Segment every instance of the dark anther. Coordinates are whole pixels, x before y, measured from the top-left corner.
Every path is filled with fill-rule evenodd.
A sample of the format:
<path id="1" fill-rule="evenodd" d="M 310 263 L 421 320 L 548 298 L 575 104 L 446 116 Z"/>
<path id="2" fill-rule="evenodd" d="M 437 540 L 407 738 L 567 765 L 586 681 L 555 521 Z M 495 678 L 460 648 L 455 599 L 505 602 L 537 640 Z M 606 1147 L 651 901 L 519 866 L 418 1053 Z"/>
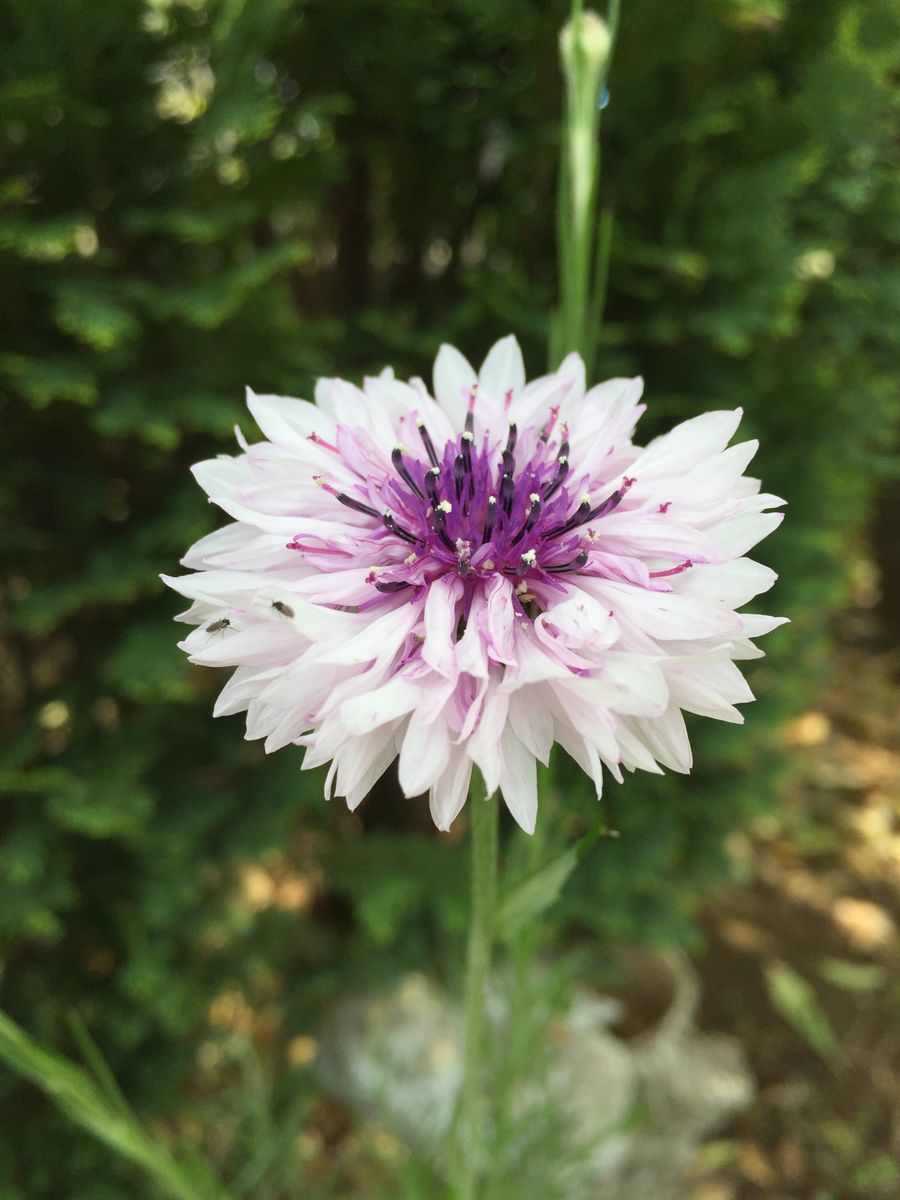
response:
<path id="1" fill-rule="evenodd" d="M 557 471 L 552 481 L 545 488 L 543 494 L 543 498 L 546 502 L 557 492 L 562 485 L 568 474 L 569 468 L 569 464 L 568 457 L 564 455 L 559 455 Z"/>
<path id="2" fill-rule="evenodd" d="M 506 449 L 511 454 L 513 454 L 515 450 L 517 439 L 517 426 L 515 422 L 510 422 Z"/>
<path id="3" fill-rule="evenodd" d="M 448 513 L 452 511 L 452 506 L 446 501 L 442 501 L 435 507 L 433 517 L 433 528 L 446 548 L 455 555 L 457 554 L 457 548 L 449 537 L 446 531 L 446 520 Z"/>
<path id="4" fill-rule="evenodd" d="M 550 539 L 567 533 L 591 518 L 591 507 L 589 498 L 585 496 L 574 513 L 562 524 L 554 527 L 544 534 L 545 538 Z"/>
<path id="5" fill-rule="evenodd" d="M 463 454 L 461 453 L 456 455 L 454 462 L 454 470 L 455 488 L 457 501 L 461 501 L 464 480 L 465 478 L 465 460 Z"/>
<path id="6" fill-rule="evenodd" d="M 420 498 L 425 498 L 423 493 L 413 478 L 409 470 L 403 461 L 402 448 L 398 445 L 392 452 L 392 460 L 394 467 L 398 474 L 416 495 Z"/>
<path id="7" fill-rule="evenodd" d="M 511 476 L 515 474 L 515 461 L 513 453 L 508 449 L 504 449 L 501 454 L 502 464 L 502 472 Z"/>
<path id="8" fill-rule="evenodd" d="M 505 472 L 501 479 L 499 500 L 502 508 L 508 517 L 510 515 L 514 494 L 515 486 L 512 476 L 509 472 Z"/>
<path id="9" fill-rule="evenodd" d="M 517 567 L 504 567 L 504 574 L 516 576 L 524 574 L 533 569 L 537 564 L 536 553 L 533 549 L 525 552 L 521 555 Z"/>
<path id="10" fill-rule="evenodd" d="M 487 503 L 487 509 L 483 534 L 482 539 L 482 544 L 489 542 L 491 538 L 496 520 L 497 506 L 497 499 L 493 496 L 489 496 Z"/>
<path id="11" fill-rule="evenodd" d="M 384 524 L 387 529 L 403 540 L 413 545 L 417 544 L 418 539 L 402 527 L 397 524 L 390 510 L 386 510 L 383 515 L 382 519 Z"/>
<path id="12" fill-rule="evenodd" d="M 433 443 L 429 433 L 424 424 L 421 420 L 416 420 L 417 428 L 429 459 L 433 467 L 437 467 L 439 460 Z"/>
<path id="13" fill-rule="evenodd" d="M 468 432 L 462 434 L 461 443 L 461 447 L 466 473 L 472 472 L 472 446 L 474 439 L 474 435 Z"/>
<path id="14" fill-rule="evenodd" d="M 532 493 L 530 509 L 522 526 L 512 540 L 511 545 L 515 545 L 526 535 L 531 531 L 539 518 L 541 511 L 541 501 L 539 496 Z"/>
<path id="15" fill-rule="evenodd" d="M 555 565 L 546 565 L 543 569 L 549 573 L 559 573 L 579 570 L 587 564 L 589 554 L 585 551 L 581 551 L 577 556 L 567 563 Z"/>
<path id="16" fill-rule="evenodd" d="M 411 586 L 408 582 L 401 581 L 389 582 L 376 582 L 375 587 L 379 592 L 388 594 L 398 592 Z"/>
<path id="17" fill-rule="evenodd" d="M 437 485 L 441 475 L 441 471 L 439 467 L 435 467 L 426 473 L 425 478 L 425 488 L 429 499 L 435 506 L 439 501 L 439 497 Z"/>
<path id="18" fill-rule="evenodd" d="M 356 511 L 375 517 L 379 515 L 377 510 L 366 504 L 351 497 L 344 493 L 334 493 L 336 498 L 344 505 Z"/>
<path id="19" fill-rule="evenodd" d="M 590 512 L 588 519 L 591 520 L 604 517 L 614 510 L 618 505 L 622 499 L 627 489 L 621 488 L 615 491 L 604 501 Z"/>

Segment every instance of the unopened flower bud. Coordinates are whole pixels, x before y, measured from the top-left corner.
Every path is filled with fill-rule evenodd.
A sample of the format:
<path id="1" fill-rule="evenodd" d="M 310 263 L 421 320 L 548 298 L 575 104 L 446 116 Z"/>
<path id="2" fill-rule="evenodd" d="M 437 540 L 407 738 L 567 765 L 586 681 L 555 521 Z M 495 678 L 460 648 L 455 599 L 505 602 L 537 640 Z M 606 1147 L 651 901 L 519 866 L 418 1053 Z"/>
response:
<path id="1" fill-rule="evenodd" d="M 597 71 L 601 70 L 605 64 L 611 49 L 611 35 L 606 21 L 590 9 L 581 14 L 580 20 L 576 23 L 571 21 L 564 26 L 560 35 L 560 51 L 563 64 L 567 72 L 573 72 L 576 68 L 581 54 L 585 66 L 589 69 Z"/>

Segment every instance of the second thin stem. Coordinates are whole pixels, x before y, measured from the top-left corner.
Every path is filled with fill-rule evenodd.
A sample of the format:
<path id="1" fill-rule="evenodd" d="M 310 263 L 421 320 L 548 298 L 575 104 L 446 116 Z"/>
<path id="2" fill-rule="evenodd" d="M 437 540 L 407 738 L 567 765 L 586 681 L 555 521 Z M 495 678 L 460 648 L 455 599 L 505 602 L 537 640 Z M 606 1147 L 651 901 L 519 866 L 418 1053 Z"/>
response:
<path id="1" fill-rule="evenodd" d="M 498 801 L 496 796 L 485 799 L 482 788 L 473 786 L 469 801 L 472 847 L 471 874 L 471 907 L 466 966 L 464 1067 L 457 1132 L 459 1169 L 455 1200 L 477 1200 L 483 1171 L 486 1121 L 485 1098 L 485 1042 L 487 995 L 490 967 L 497 882 L 498 828 Z"/>

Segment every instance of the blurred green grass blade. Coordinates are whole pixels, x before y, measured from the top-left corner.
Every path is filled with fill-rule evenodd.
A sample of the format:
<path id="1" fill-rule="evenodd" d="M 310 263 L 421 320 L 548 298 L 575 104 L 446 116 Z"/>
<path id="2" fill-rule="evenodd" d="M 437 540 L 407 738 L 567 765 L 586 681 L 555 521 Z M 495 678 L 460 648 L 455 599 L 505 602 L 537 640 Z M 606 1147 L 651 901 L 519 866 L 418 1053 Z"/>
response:
<path id="1" fill-rule="evenodd" d="M 69 1015 L 69 1025 L 85 1064 L 92 1073 L 98 1085 L 110 1102 L 120 1113 L 125 1118 L 132 1122 L 136 1122 L 135 1116 L 117 1083 L 110 1069 L 80 1014 L 73 1013 Z"/>
<path id="2" fill-rule="evenodd" d="M 147 1135 L 128 1111 L 124 1099 L 113 1084 L 117 1097 L 114 1102 L 108 1095 L 108 1083 L 100 1087 L 84 1069 L 40 1045 L 6 1015 L 0 1012 L 0 1056 L 12 1069 L 38 1086 L 68 1118 L 118 1153 L 143 1167 L 169 1195 L 181 1200 L 225 1200 L 225 1193 L 205 1163 L 201 1172 L 186 1168 Z M 102 1071 L 108 1079 L 113 1078 L 104 1062 Z M 94 1045 L 92 1055 L 99 1058 L 99 1052 Z"/>
<path id="3" fill-rule="evenodd" d="M 831 957 L 822 958 L 819 967 L 819 974 L 829 983 L 844 990 L 856 992 L 868 992 L 876 990 L 884 986 L 888 978 L 886 969 L 880 964 L 859 962 Z"/>
<path id="4" fill-rule="evenodd" d="M 827 1060 L 831 1058 L 837 1046 L 835 1034 L 813 988 L 807 980 L 785 962 L 777 960 L 767 966 L 765 974 L 768 995 L 773 1006 L 817 1054 Z"/>

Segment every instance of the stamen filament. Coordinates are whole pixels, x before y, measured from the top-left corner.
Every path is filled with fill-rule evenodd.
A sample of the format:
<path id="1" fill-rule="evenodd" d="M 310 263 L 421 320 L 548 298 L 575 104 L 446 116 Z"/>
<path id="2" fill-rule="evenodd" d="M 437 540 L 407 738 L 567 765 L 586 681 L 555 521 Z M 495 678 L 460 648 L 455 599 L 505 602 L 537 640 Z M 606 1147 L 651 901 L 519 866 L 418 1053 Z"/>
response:
<path id="1" fill-rule="evenodd" d="M 695 564 L 690 560 L 686 560 L 675 567 L 666 570 L 654 571 L 649 573 L 649 578 L 660 578 L 673 576 L 677 575 L 690 568 Z"/>

